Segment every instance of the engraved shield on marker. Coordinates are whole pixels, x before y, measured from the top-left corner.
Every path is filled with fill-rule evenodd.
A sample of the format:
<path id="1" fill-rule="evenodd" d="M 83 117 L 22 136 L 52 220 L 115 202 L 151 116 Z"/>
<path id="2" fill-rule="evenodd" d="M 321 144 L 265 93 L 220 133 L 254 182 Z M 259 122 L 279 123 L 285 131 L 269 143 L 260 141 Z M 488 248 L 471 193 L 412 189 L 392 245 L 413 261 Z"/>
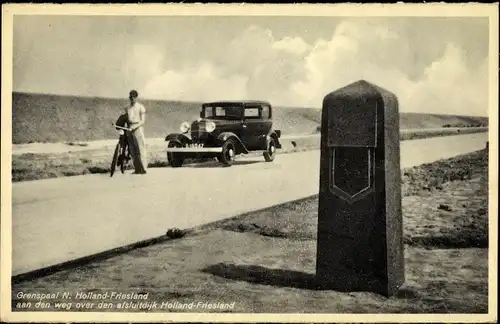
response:
<path id="1" fill-rule="evenodd" d="M 330 148 L 330 189 L 332 193 L 350 203 L 352 203 L 365 197 L 374 190 L 374 169 L 375 151 L 373 148 L 353 147 L 340 147 L 336 148 Z"/>
<path id="2" fill-rule="evenodd" d="M 350 203 L 357 201 L 370 194 L 374 189 L 375 163 L 375 149 L 377 145 L 377 105 L 376 101 L 364 98 L 353 101 L 338 103 L 335 110 L 342 118 L 330 118 L 329 123 L 329 136 L 328 140 L 330 180 L 330 190 L 333 194 Z M 366 125 L 360 129 L 359 125 Z"/>

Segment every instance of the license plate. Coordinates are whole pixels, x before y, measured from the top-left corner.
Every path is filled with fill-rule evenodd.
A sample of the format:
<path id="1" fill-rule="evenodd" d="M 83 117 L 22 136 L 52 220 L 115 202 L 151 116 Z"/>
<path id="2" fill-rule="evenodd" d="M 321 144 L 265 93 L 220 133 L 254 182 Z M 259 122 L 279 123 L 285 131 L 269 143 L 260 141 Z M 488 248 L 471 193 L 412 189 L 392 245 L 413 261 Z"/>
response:
<path id="1" fill-rule="evenodd" d="M 200 148 L 204 147 L 204 144 L 189 144 L 188 143 L 187 148 Z"/>

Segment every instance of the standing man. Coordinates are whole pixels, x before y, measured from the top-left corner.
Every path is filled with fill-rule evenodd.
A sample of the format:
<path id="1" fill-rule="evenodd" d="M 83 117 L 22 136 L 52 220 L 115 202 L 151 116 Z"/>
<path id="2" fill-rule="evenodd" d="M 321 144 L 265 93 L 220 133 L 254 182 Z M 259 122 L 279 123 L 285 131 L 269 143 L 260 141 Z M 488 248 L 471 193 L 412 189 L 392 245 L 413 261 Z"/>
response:
<path id="1" fill-rule="evenodd" d="M 135 170 L 134 174 L 146 174 L 148 164 L 147 163 L 147 156 L 144 131 L 144 127 L 146 116 L 146 111 L 144 106 L 137 101 L 138 93 L 136 90 L 132 90 L 129 94 L 130 105 L 127 107 L 128 123 L 131 130 L 127 132 L 129 148 L 132 157 Z"/>

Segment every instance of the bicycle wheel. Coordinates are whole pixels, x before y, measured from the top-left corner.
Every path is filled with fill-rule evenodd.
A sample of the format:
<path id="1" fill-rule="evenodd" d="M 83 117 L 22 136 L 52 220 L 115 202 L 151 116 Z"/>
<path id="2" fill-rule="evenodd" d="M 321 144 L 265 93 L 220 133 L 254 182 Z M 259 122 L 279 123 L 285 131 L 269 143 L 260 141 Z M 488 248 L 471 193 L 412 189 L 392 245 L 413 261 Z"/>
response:
<path id="1" fill-rule="evenodd" d="M 128 150 L 128 146 L 124 146 L 121 150 L 121 157 L 119 162 L 120 166 L 121 173 L 123 174 L 125 170 L 127 160 Z"/>
<path id="2" fill-rule="evenodd" d="M 112 177 L 115 171 L 117 165 L 118 155 L 119 157 L 121 146 L 119 142 L 116 146 L 113 156 L 111 164 L 110 175 L 110 177 Z"/>

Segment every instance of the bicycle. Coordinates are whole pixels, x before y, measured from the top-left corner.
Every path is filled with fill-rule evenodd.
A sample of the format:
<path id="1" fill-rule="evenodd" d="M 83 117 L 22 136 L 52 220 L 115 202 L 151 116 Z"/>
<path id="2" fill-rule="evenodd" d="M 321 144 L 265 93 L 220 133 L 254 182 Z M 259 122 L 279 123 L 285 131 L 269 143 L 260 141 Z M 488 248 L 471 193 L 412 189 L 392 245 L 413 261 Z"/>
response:
<path id="1" fill-rule="evenodd" d="M 117 167 L 119 167 L 122 173 L 123 174 L 128 164 L 131 159 L 129 148 L 126 137 L 126 134 L 122 131 L 130 131 L 130 129 L 125 127 L 118 126 L 113 123 L 112 126 L 121 130 L 119 139 L 117 144 L 115 148 L 111 164 L 110 177 L 112 177 Z"/>

